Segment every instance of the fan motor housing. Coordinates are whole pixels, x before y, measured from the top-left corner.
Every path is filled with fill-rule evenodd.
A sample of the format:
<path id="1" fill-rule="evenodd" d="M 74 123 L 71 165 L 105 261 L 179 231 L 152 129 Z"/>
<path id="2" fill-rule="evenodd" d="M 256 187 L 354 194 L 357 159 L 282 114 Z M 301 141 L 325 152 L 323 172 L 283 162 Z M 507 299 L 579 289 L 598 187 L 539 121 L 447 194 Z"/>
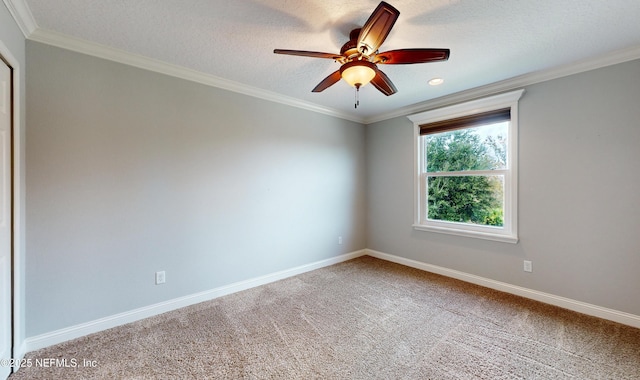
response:
<path id="1" fill-rule="evenodd" d="M 357 42 L 361 29 L 362 28 L 356 28 L 351 31 L 349 36 L 350 40 L 343 45 L 339 53 L 348 60 L 347 61 L 351 60 L 362 55 L 360 51 L 359 51 L 357 47 L 358 43 Z"/>

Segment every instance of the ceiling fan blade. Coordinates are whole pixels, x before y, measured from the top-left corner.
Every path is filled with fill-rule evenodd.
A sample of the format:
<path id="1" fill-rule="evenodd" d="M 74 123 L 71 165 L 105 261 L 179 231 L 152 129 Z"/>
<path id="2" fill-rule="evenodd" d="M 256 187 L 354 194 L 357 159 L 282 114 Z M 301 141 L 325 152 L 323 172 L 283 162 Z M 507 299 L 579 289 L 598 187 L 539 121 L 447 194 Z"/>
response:
<path id="1" fill-rule="evenodd" d="M 370 55 L 377 51 L 380 46 L 385 40 L 396 21 L 400 13 L 398 10 L 386 2 L 382 1 L 374 11 L 361 29 L 358 38 L 357 46 L 359 51 L 366 55 Z"/>
<path id="2" fill-rule="evenodd" d="M 371 82 L 377 89 L 387 96 L 392 95 L 397 92 L 397 89 L 386 74 L 379 70 L 377 70 L 374 78 Z"/>
<path id="3" fill-rule="evenodd" d="M 339 70 L 337 70 L 331 74 L 319 83 L 312 91 L 313 92 L 321 92 L 336 83 L 341 79 L 341 74 Z"/>
<path id="4" fill-rule="evenodd" d="M 319 52 L 308 51 L 294 50 L 278 49 L 274 49 L 274 54 L 279 54 L 301 56 L 317 58 L 325 58 L 332 59 L 336 60 L 342 58 L 342 56 L 338 54 Z"/>
<path id="5" fill-rule="evenodd" d="M 410 64 L 431 62 L 448 60 L 450 52 L 450 49 L 400 49 L 379 53 L 376 57 L 375 62 L 383 64 Z"/>

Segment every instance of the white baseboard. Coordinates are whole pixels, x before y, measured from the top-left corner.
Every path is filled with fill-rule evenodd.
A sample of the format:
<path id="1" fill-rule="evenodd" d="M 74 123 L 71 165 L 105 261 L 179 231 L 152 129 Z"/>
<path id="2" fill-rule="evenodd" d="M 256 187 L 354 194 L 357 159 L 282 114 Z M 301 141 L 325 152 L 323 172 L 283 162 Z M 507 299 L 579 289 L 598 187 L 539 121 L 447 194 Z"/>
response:
<path id="1" fill-rule="evenodd" d="M 21 350 L 23 353 L 36 350 L 118 326 L 202 302 L 210 300 L 244 290 L 263 285 L 317 269 L 353 259 L 365 255 L 366 250 L 361 250 L 331 258 L 243 281 L 238 282 L 210 290 L 170 300 L 92 321 L 31 337 L 26 339 Z"/>
<path id="2" fill-rule="evenodd" d="M 26 353 L 128 323 L 134 322 L 146 318 L 255 287 L 342 262 L 366 255 L 475 284 L 502 291 L 589 315 L 640 328 L 640 316 L 598 306 L 482 277 L 369 249 L 364 249 L 308 264 L 220 287 L 210 290 L 174 299 L 58 330 L 27 338 L 14 353 L 19 357 L 23 357 Z"/>
<path id="3" fill-rule="evenodd" d="M 526 288 L 466 273 L 397 256 L 373 250 L 366 249 L 366 254 L 373 257 L 453 278 L 478 285 L 531 299 L 571 310 L 588 315 L 605 319 L 638 328 L 640 328 L 640 316 L 602 307 L 595 305 Z"/>

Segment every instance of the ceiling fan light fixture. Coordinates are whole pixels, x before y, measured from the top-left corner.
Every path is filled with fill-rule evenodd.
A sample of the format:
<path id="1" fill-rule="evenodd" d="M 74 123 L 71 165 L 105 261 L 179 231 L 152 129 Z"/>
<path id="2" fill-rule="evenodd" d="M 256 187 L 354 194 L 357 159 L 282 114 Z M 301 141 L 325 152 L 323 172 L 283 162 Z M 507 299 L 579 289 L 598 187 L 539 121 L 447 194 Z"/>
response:
<path id="1" fill-rule="evenodd" d="M 379 49 L 389 34 L 400 14 L 399 10 L 382 0 L 362 27 L 351 30 L 348 41 L 342 46 L 339 54 L 299 50 L 274 49 L 274 53 L 317 58 L 331 59 L 341 64 L 340 68 L 330 74 L 314 87 L 312 92 L 319 93 L 334 85 L 342 79 L 356 89 L 356 108 L 358 103 L 359 88 L 371 82 L 376 89 L 387 96 L 395 94 L 397 90 L 390 79 L 383 71 L 378 70 L 378 64 L 395 65 L 401 65 L 445 61 L 449 59 L 450 49 L 417 48 L 399 49 L 379 52 Z"/>
<path id="2" fill-rule="evenodd" d="M 376 76 L 376 65 L 366 60 L 356 60 L 347 63 L 341 66 L 340 71 L 341 77 L 351 86 L 358 88 L 367 84 Z"/>

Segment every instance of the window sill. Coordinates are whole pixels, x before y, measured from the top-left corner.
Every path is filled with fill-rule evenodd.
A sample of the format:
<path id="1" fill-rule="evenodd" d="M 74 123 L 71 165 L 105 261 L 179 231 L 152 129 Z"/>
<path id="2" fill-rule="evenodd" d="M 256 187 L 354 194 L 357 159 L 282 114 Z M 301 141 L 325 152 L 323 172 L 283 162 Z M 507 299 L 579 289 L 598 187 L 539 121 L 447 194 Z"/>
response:
<path id="1" fill-rule="evenodd" d="M 507 243 L 517 244 L 519 238 L 515 235 L 499 234 L 481 231 L 474 231 L 462 229 L 455 229 L 457 228 L 431 226 L 419 224 L 414 224 L 413 227 L 416 230 L 440 233 L 459 236 L 489 240 Z"/>

